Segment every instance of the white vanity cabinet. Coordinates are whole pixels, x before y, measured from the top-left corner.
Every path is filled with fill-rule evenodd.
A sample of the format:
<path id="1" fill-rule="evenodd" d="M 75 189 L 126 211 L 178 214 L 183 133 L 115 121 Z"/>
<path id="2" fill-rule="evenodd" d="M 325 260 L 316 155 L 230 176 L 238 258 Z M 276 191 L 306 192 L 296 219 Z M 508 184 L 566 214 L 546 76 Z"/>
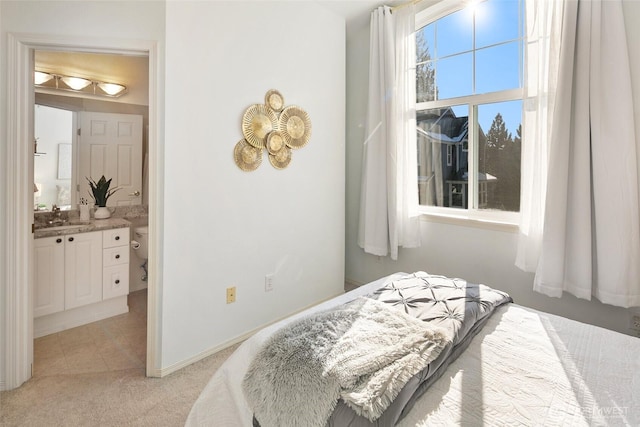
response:
<path id="1" fill-rule="evenodd" d="M 127 296 L 129 292 L 129 241 L 130 229 L 126 227 L 99 231 L 93 231 L 50 237 L 36 238 L 34 244 L 34 336 L 38 337 L 127 312 Z"/>
<path id="2" fill-rule="evenodd" d="M 35 239 L 34 246 L 34 317 L 38 317 L 64 310 L 65 287 L 64 266 L 64 236 L 57 236 L 47 238 Z"/>
<path id="3" fill-rule="evenodd" d="M 64 236 L 65 249 L 64 253 L 65 301 L 65 310 L 97 302 L 102 300 L 102 286 L 103 258 L 102 254 L 103 248 L 103 232 L 98 231 L 74 234 Z"/>
<path id="4" fill-rule="evenodd" d="M 103 264 L 102 291 L 103 299 L 112 298 L 118 296 L 127 295 L 129 292 L 129 253 L 130 255 L 129 241 L 130 231 L 127 227 L 126 229 L 116 229 L 104 231 L 103 242 Z"/>

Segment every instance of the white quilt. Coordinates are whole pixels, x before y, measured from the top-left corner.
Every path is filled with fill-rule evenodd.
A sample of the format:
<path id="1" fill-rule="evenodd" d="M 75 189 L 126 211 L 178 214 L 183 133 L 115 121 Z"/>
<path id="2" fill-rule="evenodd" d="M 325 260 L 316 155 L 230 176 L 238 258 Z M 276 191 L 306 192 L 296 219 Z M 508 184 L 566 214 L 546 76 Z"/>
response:
<path id="1" fill-rule="evenodd" d="M 640 339 L 515 305 L 510 304 L 498 308 L 461 356 L 449 366 L 443 376 L 429 388 L 399 425 L 404 426 L 447 426 L 454 425 L 477 426 L 523 425 L 528 426 L 637 426 L 640 422 Z M 241 391 L 241 382 L 252 359 L 268 336 L 284 324 L 298 317 L 349 301 L 387 283 L 391 276 L 357 289 L 264 329 L 243 343 L 215 373 L 195 403 L 186 422 L 186 426 L 251 426 L 252 414 Z"/>

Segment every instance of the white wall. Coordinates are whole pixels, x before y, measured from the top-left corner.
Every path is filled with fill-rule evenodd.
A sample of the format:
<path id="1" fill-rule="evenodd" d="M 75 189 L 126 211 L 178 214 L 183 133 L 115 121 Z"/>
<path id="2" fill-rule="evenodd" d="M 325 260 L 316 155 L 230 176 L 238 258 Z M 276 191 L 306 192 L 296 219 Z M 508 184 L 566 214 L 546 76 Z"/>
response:
<path id="1" fill-rule="evenodd" d="M 167 2 L 166 53 L 166 132 L 163 324 L 163 366 L 170 367 L 200 352 L 206 352 L 268 322 L 339 293 L 343 287 L 344 263 L 344 210 L 345 20 L 312 2 L 259 2 Z M 298 105 L 309 113 L 313 128 L 310 144 L 293 152 L 292 163 L 284 170 L 275 170 L 264 156 L 262 165 L 254 172 L 242 172 L 233 161 L 233 147 L 242 138 L 241 119 L 247 106 L 264 103 L 264 94 L 270 89 L 280 90 L 287 105 Z M 237 302 L 226 305 L 225 288 L 237 287 Z M 274 273 L 274 291 L 264 292 L 265 274 Z"/>
<path id="2" fill-rule="evenodd" d="M 361 173 L 362 142 L 364 138 L 363 127 L 365 119 L 368 65 L 368 49 L 369 27 L 363 27 L 351 33 L 347 45 L 347 157 L 346 280 L 364 283 L 394 272 L 424 270 L 432 273 L 464 278 L 472 282 L 484 283 L 509 292 L 516 303 L 627 333 L 629 324 L 629 310 L 601 304 L 597 301 L 590 302 L 567 295 L 559 299 L 547 297 L 532 291 L 533 275 L 521 271 L 514 266 L 517 238 L 516 232 L 485 229 L 425 220 L 421 222 L 422 249 L 401 250 L 398 261 L 394 262 L 387 258 L 381 259 L 364 253 L 356 244 Z M 640 2 L 625 0 L 624 4 L 632 72 L 635 79 L 634 84 L 636 128 L 640 130 L 640 29 L 637 24 L 640 20 Z"/>

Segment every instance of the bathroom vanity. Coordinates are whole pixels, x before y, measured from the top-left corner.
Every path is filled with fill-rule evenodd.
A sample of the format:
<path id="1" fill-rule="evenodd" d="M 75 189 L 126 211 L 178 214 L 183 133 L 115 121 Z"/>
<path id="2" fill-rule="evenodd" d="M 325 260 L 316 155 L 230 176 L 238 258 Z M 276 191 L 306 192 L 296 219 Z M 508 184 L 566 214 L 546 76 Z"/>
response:
<path id="1" fill-rule="evenodd" d="M 39 337 L 99 320 L 128 312 L 127 297 L 129 290 L 129 258 L 130 222 L 121 218 L 114 218 L 103 220 L 95 220 L 85 223 L 35 229 L 34 257 L 34 337 Z"/>

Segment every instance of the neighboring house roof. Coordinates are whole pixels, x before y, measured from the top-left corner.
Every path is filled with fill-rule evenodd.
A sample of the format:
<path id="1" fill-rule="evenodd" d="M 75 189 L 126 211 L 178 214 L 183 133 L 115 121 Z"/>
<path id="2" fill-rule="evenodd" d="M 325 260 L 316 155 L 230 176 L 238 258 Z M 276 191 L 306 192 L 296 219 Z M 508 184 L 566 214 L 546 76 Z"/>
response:
<path id="1" fill-rule="evenodd" d="M 417 129 L 420 134 L 435 141 L 444 144 L 461 144 L 468 137 L 468 116 L 457 117 L 454 111 L 449 107 L 436 109 L 417 112 L 416 119 L 418 125 Z M 479 127 L 480 141 L 483 141 L 486 137 L 481 127 Z"/>
<path id="2" fill-rule="evenodd" d="M 436 109 L 418 112 L 416 118 L 419 125 L 418 132 L 427 137 L 443 144 L 460 144 L 465 140 L 468 134 L 468 117 L 457 117 L 451 108 L 447 107 L 442 109 Z"/>

